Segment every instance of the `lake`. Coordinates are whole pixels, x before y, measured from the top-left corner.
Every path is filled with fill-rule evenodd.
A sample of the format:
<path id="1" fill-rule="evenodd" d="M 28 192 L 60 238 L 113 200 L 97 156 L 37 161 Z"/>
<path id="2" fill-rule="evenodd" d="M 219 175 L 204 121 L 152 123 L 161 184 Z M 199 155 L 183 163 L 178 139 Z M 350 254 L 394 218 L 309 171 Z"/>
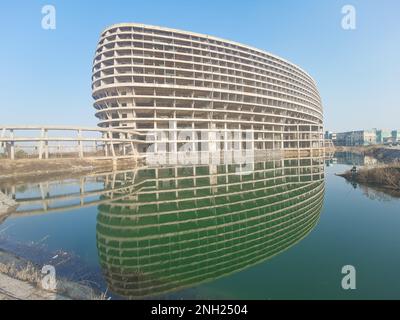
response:
<path id="1" fill-rule="evenodd" d="M 370 189 L 349 183 L 334 174 L 350 169 L 353 164 L 362 165 L 370 163 L 371 159 L 339 155 L 333 161 L 320 158 L 282 159 L 255 162 L 245 168 L 237 165 L 207 165 L 146 168 L 105 173 L 65 180 L 0 187 L 3 192 L 15 198 L 20 205 L 16 212 L 3 219 L 0 225 L 0 248 L 33 261 L 39 265 L 50 264 L 55 266 L 58 276 L 84 282 L 107 292 L 116 299 L 326 299 L 398 299 L 400 295 L 399 271 L 400 267 L 400 200 Z M 353 265 L 356 271 L 356 290 L 342 289 L 342 266 Z"/>

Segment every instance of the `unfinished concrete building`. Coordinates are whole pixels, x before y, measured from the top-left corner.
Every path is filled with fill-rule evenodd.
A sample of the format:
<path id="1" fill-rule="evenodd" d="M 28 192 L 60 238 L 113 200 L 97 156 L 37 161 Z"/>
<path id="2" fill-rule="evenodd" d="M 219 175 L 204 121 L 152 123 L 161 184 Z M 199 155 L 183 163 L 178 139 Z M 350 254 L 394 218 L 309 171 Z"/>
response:
<path id="1" fill-rule="evenodd" d="M 151 144 L 154 152 L 175 152 L 188 147 L 193 151 L 208 151 L 250 148 L 257 150 L 307 149 L 321 148 L 323 139 L 323 116 L 320 96 L 313 79 L 299 67 L 277 56 L 249 46 L 207 35 L 161 27 L 130 23 L 111 25 L 101 34 L 94 60 L 92 82 L 94 104 L 99 127 L 107 127 L 133 129 L 147 135 L 147 141 L 139 145 L 139 152 L 145 152 Z"/>

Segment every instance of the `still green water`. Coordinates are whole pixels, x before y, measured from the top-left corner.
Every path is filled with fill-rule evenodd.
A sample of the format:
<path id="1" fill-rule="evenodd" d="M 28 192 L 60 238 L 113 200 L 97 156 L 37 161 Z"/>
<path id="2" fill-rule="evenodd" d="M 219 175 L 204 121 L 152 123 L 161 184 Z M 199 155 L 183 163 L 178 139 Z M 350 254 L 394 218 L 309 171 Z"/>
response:
<path id="1" fill-rule="evenodd" d="M 146 299 L 150 298 L 259 299 L 317 299 L 400 298 L 399 268 L 400 264 L 400 200 L 349 183 L 333 174 L 349 169 L 350 164 L 364 159 L 349 159 L 342 155 L 337 164 L 327 166 L 323 159 L 278 160 L 255 163 L 245 170 L 233 165 L 206 165 L 164 168 L 150 168 L 45 184 L 29 184 L 16 187 L 15 196 L 21 207 L 0 225 L 0 247 L 26 257 L 39 264 L 54 264 L 59 275 L 95 283 L 101 290 L 107 288 L 114 298 Z M 341 271 L 344 265 L 353 265 L 356 270 L 356 290 L 343 290 L 341 286 L 343 275 Z M 10 193 L 9 187 L 1 187 L 5 193 Z"/>

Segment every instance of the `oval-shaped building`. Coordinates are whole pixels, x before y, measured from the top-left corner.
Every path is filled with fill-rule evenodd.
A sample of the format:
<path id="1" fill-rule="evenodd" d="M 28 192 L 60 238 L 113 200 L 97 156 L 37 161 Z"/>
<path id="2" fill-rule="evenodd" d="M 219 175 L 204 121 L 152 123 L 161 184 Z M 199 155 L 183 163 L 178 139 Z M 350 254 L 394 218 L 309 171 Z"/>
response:
<path id="1" fill-rule="evenodd" d="M 148 136 L 147 142 L 138 147 L 140 152 L 146 151 L 154 139 L 154 151 L 162 150 L 168 152 L 179 151 L 184 144 L 194 151 L 212 151 L 219 148 L 224 149 L 245 148 L 242 143 L 245 139 L 254 150 L 309 149 L 322 147 L 323 115 L 320 97 L 314 80 L 298 66 L 269 53 L 249 46 L 207 35 L 161 27 L 132 23 L 111 25 L 101 34 L 94 60 L 92 80 L 94 104 L 100 127 L 106 127 L 134 129 Z"/>

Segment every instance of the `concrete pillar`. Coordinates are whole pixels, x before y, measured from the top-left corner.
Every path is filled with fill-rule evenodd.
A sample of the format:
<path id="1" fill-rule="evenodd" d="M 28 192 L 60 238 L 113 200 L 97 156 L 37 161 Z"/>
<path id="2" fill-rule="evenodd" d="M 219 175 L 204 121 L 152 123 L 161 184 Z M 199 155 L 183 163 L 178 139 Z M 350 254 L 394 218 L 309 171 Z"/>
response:
<path id="1" fill-rule="evenodd" d="M 11 160 L 14 160 L 15 158 L 15 141 L 13 140 L 14 138 L 14 130 L 12 129 L 10 129 L 10 139 L 11 137 L 10 146 L 10 156 Z"/>
<path id="2" fill-rule="evenodd" d="M 44 148 L 45 152 L 45 159 L 48 159 L 49 157 L 49 152 L 48 139 L 47 141 L 48 137 L 48 129 L 44 129 L 44 134 L 45 144 Z"/>
<path id="3" fill-rule="evenodd" d="M 82 139 L 81 141 L 82 137 L 82 131 L 80 128 L 78 131 L 78 144 L 79 154 L 79 158 L 83 158 L 83 148 Z"/>

